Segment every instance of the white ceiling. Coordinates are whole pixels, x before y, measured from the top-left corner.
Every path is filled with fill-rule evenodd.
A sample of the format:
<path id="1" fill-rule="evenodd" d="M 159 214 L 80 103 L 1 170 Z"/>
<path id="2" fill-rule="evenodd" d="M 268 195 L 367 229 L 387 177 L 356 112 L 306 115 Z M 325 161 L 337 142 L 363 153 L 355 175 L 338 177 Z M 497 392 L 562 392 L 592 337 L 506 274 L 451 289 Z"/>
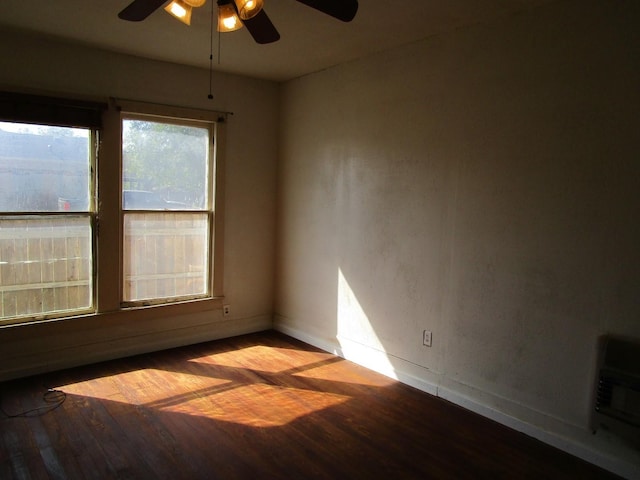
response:
<path id="1" fill-rule="evenodd" d="M 293 0 L 265 0 L 265 10 L 281 35 L 280 42 L 264 45 L 256 44 L 246 29 L 221 35 L 220 54 L 218 59 L 218 33 L 213 36 L 214 70 L 279 81 L 288 80 L 379 51 L 420 40 L 435 34 L 510 14 L 542 4 L 553 0 L 416 0 L 410 1 L 388 0 L 360 0 L 358 13 L 352 22 L 344 23 Z M 185 26 L 160 9 L 142 22 L 126 22 L 117 17 L 118 12 L 129 4 L 129 0 L 0 0 L 0 28 L 23 30 L 138 56 L 194 66 L 208 68 L 211 42 L 210 19 L 212 0 L 203 7 L 194 10 L 191 27 Z"/>

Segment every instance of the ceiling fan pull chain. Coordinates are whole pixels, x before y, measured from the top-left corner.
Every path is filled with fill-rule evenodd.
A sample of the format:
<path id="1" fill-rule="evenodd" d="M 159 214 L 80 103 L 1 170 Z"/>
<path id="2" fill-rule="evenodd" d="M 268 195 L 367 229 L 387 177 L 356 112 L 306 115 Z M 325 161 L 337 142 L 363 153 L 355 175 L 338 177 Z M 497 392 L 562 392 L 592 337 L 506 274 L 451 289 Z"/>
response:
<path id="1" fill-rule="evenodd" d="M 213 33 L 214 11 L 213 0 L 211 3 L 210 27 L 210 46 L 209 69 L 209 91 L 208 98 L 209 100 L 213 99 L 212 88 L 213 59 Z"/>

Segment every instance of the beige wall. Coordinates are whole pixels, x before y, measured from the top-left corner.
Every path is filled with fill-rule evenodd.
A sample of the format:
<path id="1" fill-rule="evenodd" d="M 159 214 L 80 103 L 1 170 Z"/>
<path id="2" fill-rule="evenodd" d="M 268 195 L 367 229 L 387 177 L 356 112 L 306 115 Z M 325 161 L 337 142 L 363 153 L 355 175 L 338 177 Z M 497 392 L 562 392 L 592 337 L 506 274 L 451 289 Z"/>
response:
<path id="1" fill-rule="evenodd" d="M 115 314 L 0 329 L 0 379 L 95 360 L 268 328 L 276 299 L 276 326 L 284 331 L 451 400 L 625 474 L 640 466 L 640 458 L 612 440 L 587 433 L 598 335 L 612 333 L 640 337 L 638 275 L 640 268 L 638 117 L 640 109 L 638 24 L 640 15 L 636 0 L 561 1 L 532 11 L 453 32 L 279 85 L 230 75 L 214 74 L 214 101 L 207 100 L 208 72 L 0 32 L 0 85 L 97 97 L 107 96 L 235 112 L 227 126 L 225 266 L 225 302 L 232 305 L 232 317 L 224 319 L 219 310 L 200 312 L 180 307 L 143 310 L 134 316 Z M 423 329 L 433 331 L 433 347 L 421 346 Z M 277 250 L 273 221 L 278 210 Z M 245 141 L 245 131 L 256 132 L 251 142 Z"/>
<path id="2" fill-rule="evenodd" d="M 202 109 L 233 111 L 226 124 L 225 203 L 224 303 L 231 304 L 231 316 L 223 317 L 220 308 L 201 311 L 197 306 L 147 309 L 130 315 L 113 313 L 70 320 L 0 328 L 0 379 L 97 360 L 270 328 L 272 321 L 273 304 L 275 191 L 278 91 L 275 83 L 216 73 L 213 77 L 214 100 L 208 100 L 209 76 L 207 71 L 147 60 L 6 32 L 0 32 L 0 87 L 25 89 L 65 95 L 94 97 L 98 99 L 113 97 Z M 118 161 L 110 150 L 103 152 L 103 161 Z M 252 132 L 252 141 L 247 141 L 247 131 Z M 117 290 L 117 277 L 112 283 Z"/>
<path id="3" fill-rule="evenodd" d="M 279 181 L 276 328 L 466 406 L 625 473 L 640 466 L 639 455 L 588 431 L 598 335 L 610 333 L 640 337 L 640 201 L 640 176 L 638 118 L 640 107 L 640 9 L 637 1 L 561 1 L 521 14 L 446 34 L 288 82 L 283 86 Z M 433 331 L 433 347 L 422 347 L 422 330 Z"/>

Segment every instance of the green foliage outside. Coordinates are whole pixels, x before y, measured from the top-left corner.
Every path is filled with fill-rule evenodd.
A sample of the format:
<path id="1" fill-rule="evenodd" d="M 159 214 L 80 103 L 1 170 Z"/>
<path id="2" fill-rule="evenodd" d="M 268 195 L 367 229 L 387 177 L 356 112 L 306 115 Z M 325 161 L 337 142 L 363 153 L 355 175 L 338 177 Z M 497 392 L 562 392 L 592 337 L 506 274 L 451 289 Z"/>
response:
<path id="1" fill-rule="evenodd" d="M 156 192 L 166 200 L 184 202 L 188 208 L 204 208 L 207 200 L 209 141 L 209 130 L 205 128 L 139 120 L 123 120 L 123 189 L 128 190 L 144 190 Z"/>

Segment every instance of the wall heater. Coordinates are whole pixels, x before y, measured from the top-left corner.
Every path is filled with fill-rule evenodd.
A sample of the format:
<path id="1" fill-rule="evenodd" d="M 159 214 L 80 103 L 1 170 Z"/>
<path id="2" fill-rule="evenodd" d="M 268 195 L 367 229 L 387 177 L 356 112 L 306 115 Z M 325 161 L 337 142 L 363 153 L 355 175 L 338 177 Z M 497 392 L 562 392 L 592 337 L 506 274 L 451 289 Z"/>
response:
<path id="1" fill-rule="evenodd" d="M 609 431 L 631 442 L 633 446 L 640 449 L 640 341 L 613 337 L 607 337 L 602 340 L 595 399 L 594 420 L 594 430 L 602 429 Z"/>

